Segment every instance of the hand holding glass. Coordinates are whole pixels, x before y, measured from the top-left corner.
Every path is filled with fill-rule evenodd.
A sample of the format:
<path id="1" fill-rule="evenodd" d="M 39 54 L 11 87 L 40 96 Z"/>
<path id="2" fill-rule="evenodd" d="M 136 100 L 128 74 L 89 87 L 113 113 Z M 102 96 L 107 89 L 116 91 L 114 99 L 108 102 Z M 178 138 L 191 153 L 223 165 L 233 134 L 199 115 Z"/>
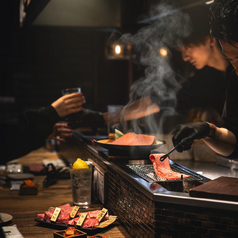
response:
<path id="1" fill-rule="evenodd" d="M 65 119 L 68 123 L 68 125 L 72 128 L 76 128 L 78 127 L 80 122 L 79 121 L 79 117 L 81 113 L 81 111 L 79 111 L 79 112 L 71 114 L 65 117 Z M 63 89 L 62 91 L 62 95 L 66 95 L 74 93 L 81 93 L 81 88 L 79 87 L 77 88 L 71 88 Z"/>

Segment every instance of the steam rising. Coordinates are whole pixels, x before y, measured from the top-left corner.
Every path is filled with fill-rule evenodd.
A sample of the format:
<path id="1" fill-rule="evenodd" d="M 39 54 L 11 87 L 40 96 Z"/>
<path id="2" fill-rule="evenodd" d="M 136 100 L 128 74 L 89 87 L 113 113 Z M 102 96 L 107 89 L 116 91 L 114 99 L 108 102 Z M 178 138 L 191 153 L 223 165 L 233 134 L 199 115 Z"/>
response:
<path id="1" fill-rule="evenodd" d="M 134 35 L 126 34 L 121 37 L 120 41 L 131 44 L 136 57 L 133 58 L 135 62 L 140 64 L 146 67 L 144 77 L 136 81 L 131 88 L 130 103 L 139 98 L 147 96 L 154 99 L 162 111 L 160 112 L 163 116 L 174 115 L 175 113 L 174 109 L 176 101 L 176 93 L 180 86 L 176 79 L 176 75 L 172 68 L 171 69 L 170 58 L 171 54 L 169 50 L 170 47 L 177 47 L 181 46 L 181 41 L 180 39 L 185 37 L 189 34 L 190 30 L 188 26 L 189 24 L 189 17 L 173 6 L 165 4 L 160 4 L 152 8 L 149 18 L 153 20 L 150 25 L 142 28 Z M 161 131 L 163 120 L 157 121 L 153 115 L 141 119 L 134 120 L 130 126 L 135 132 L 140 133 L 142 124 L 147 126 L 147 132 L 155 133 Z M 168 54 L 166 57 L 161 55 L 159 52 L 162 48 L 167 50 Z"/>

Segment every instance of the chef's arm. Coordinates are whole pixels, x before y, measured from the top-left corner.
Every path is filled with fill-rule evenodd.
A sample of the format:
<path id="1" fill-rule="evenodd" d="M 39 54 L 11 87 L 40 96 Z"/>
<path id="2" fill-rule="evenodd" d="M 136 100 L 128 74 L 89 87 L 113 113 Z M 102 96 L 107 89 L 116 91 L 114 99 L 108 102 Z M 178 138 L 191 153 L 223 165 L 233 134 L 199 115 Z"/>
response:
<path id="1" fill-rule="evenodd" d="M 195 140 L 203 139 L 204 141 L 211 149 L 220 154 L 227 157 L 227 156 L 232 157 L 238 154 L 238 147 L 236 137 L 231 131 L 225 128 L 220 128 L 215 126 L 214 124 L 203 121 L 199 121 L 197 122 L 191 122 L 183 124 L 177 125 L 174 131 L 174 135 L 172 138 L 173 143 L 177 151 L 180 152 L 190 149 L 193 142 Z"/>
<path id="2" fill-rule="evenodd" d="M 232 132 L 225 128 L 220 128 L 215 126 L 214 124 L 208 123 L 210 127 L 210 131 L 208 136 L 207 137 L 203 139 L 206 144 L 217 153 L 218 153 L 224 156 L 230 156 L 233 152 L 235 150 L 236 142 L 236 137 Z"/>
<path id="3" fill-rule="evenodd" d="M 123 119 L 126 121 L 134 120 L 136 119 L 145 117 L 155 113 L 158 113 L 160 110 L 159 106 L 150 99 L 150 97 L 143 97 L 127 105 L 122 109 L 123 113 Z M 121 118 L 121 111 L 116 112 L 118 113 L 110 113 L 106 112 L 102 113 L 101 114 L 104 120 L 105 124 L 107 124 L 107 122 L 111 120 L 120 122 Z M 117 121 L 116 119 L 117 117 Z"/>
<path id="4" fill-rule="evenodd" d="M 146 96 L 146 97 L 141 98 L 125 106 L 124 111 L 124 120 L 127 121 L 136 119 L 148 116 L 155 113 L 158 113 L 160 110 L 159 106 L 153 102 L 152 101 L 150 98 L 151 97 Z"/>

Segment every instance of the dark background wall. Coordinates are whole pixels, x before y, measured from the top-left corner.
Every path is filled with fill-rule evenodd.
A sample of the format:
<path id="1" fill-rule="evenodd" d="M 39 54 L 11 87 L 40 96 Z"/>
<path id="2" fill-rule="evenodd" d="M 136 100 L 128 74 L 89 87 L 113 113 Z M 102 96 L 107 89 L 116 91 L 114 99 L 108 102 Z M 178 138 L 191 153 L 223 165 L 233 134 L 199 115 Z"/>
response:
<path id="1" fill-rule="evenodd" d="M 108 104 L 126 104 L 129 99 L 129 84 L 144 75 L 144 70 L 134 65 L 130 69 L 128 60 L 108 60 L 105 53 L 107 42 L 113 31 L 117 31 L 122 34 L 127 33 L 135 33 L 142 25 L 138 25 L 138 20 L 142 19 L 148 12 L 151 5 L 160 0 L 139 0 L 135 1 L 131 0 L 116 0 L 116 7 L 112 4 L 107 5 L 107 0 L 103 0 L 97 1 L 98 4 L 102 3 L 108 7 L 99 9 L 103 12 L 97 12 L 97 8 L 94 7 L 95 14 L 88 12 L 90 8 L 83 8 L 79 10 L 89 17 L 88 23 L 84 18 L 82 24 L 77 18 L 73 23 L 68 21 L 66 25 L 56 25 L 57 21 L 51 24 L 46 20 L 45 14 L 49 11 L 48 16 L 55 11 L 59 10 L 52 7 L 51 3 L 57 2 L 56 0 L 41 0 L 46 6 L 39 15 L 34 16 L 35 11 L 34 6 L 38 9 L 39 0 L 31 0 L 33 8 L 28 10 L 23 26 L 19 27 L 19 0 L 9 0 L 3 2 L 1 6 L 2 12 L 0 16 L 0 80 L 1 84 L 0 89 L 0 119 L 10 118 L 27 109 L 48 105 L 61 96 L 61 90 L 68 87 L 81 87 L 87 101 L 85 107 L 95 110 L 106 111 Z M 61 1 L 58 2 L 69 4 L 75 1 Z M 91 1 L 80 1 L 88 4 Z M 100 22 L 95 16 L 100 17 Z M 111 16 L 111 18 L 107 18 L 107 14 Z M 115 19 L 113 20 L 113 14 L 115 15 Z M 53 16 L 58 17 L 57 13 Z"/>
<path id="2" fill-rule="evenodd" d="M 24 105 L 24 107 L 35 107 L 48 104 L 57 98 L 61 96 L 61 89 L 71 87 L 81 87 L 87 102 L 86 107 L 93 108 L 100 110 L 105 110 L 105 104 L 109 103 L 113 103 L 117 104 L 126 103 L 127 97 L 123 97 L 127 89 L 127 60 L 110 60 L 106 59 L 105 52 L 106 39 L 108 38 L 108 34 L 103 31 L 90 29 L 83 29 L 72 27 L 49 27 L 33 26 L 30 30 L 20 33 L 13 41 L 10 53 L 9 66 L 9 76 L 11 81 L 12 89 L 18 103 Z"/>
<path id="3" fill-rule="evenodd" d="M 105 27 L 95 27 L 91 24 L 89 27 L 75 26 L 56 26 L 37 24 L 32 23 L 32 18 L 29 25 L 26 23 L 23 27 L 19 27 L 19 0 L 10 0 L 4 2 L 5 15 L 1 17 L 1 41 L 0 48 L 1 52 L 0 57 L 1 62 L 0 69 L 1 73 L 0 104 L 1 118 L 11 117 L 29 108 L 33 108 L 48 105 L 61 96 L 61 89 L 71 87 L 81 87 L 87 101 L 85 107 L 95 110 L 105 111 L 108 104 L 127 104 L 129 96 L 128 75 L 128 60 L 108 60 L 105 53 L 105 49 L 107 45 L 107 41 L 114 30 L 118 31 L 122 33 L 135 31 L 137 27 L 136 23 L 137 17 L 141 15 L 147 5 L 144 0 L 138 0 L 135 6 L 132 1 L 116 1 L 121 3 L 116 10 L 119 15 L 120 22 L 115 23 L 111 22 L 105 23 Z"/>

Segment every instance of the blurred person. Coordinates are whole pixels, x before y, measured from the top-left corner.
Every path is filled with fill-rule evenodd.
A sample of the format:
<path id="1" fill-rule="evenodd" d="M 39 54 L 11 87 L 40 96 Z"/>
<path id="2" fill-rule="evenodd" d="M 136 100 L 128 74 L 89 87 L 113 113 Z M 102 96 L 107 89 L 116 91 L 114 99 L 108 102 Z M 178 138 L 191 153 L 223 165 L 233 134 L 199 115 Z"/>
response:
<path id="1" fill-rule="evenodd" d="M 210 13 L 207 6 L 197 6 L 183 13 L 188 14 L 190 21 L 191 32 L 187 37 L 182 39 L 182 45 L 178 49 L 181 53 L 182 58 L 185 62 L 189 62 L 194 68 L 193 74 L 181 83 L 181 88 L 177 91 L 176 98 L 174 105 L 176 112 L 183 113 L 195 108 L 197 113 L 209 117 L 210 121 L 220 125 L 224 122 L 221 120 L 225 99 L 225 92 L 227 77 L 232 68 L 227 59 L 223 56 L 219 45 L 215 38 L 210 35 L 210 29 L 209 25 Z M 131 120 L 149 115 L 153 113 L 157 113 L 167 106 L 167 102 L 162 100 L 156 95 L 151 95 L 153 96 L 144 97 L 137 100 L 126 106 L 124 116 L 126 120 Z M 191 119 L 197 119 L 195 114 Z"/>
<path id="2" fill-rule="evenodd" d="M 172 140 L 178 151 L 181 152 L 190 148 L 194 140 L 202 139 L 206 144 L 216 152 L 224 156 L 231 157 L 229 158 L 237 157 L 238 153 L 238 144 L 237 140 L 238 132 L 238 96 L 237 92 L 238 88 L 238 14 L 238 0 L 216 0 L 211 5 L 210 9 L 211 13 L 211 33 L 217 40 L 222 48 L 222 52 L 226 59 L 230 61 L 234 69 L 230 72 L 226 88 L 226 99 L 223 116 L 226 123 L 222 127 L 218 127 L 213 124 L 203 121 L 180 125 L 175 129 L 175 133 Z"/>
<path id="3" fill-rule="evenodd" d="M 60 135 L 58 130 L 56 130 L 57 125 L 55 125 L 61 118 L 74 113 L 78 112 L 82 110 L 82 106 L 85 102 L 85 99 L 82 93 L 75 93 L 67 95 L 61 97 L 55 101 L 49 106 L 36 109 L 29 110 L 21 114 L 15 119 L 8 120 L 4 122 L 0 123 L 1 138 L 0 139 L 0 164 L 4 164 L 10 160 L 15 159 L 24 155 L 25 155 L 31 151 L 39 148 L 44 145 L 47 137 L 51 138 L 55 138 Z M 66 129 L 69 126 L 60 124 Z"/>

